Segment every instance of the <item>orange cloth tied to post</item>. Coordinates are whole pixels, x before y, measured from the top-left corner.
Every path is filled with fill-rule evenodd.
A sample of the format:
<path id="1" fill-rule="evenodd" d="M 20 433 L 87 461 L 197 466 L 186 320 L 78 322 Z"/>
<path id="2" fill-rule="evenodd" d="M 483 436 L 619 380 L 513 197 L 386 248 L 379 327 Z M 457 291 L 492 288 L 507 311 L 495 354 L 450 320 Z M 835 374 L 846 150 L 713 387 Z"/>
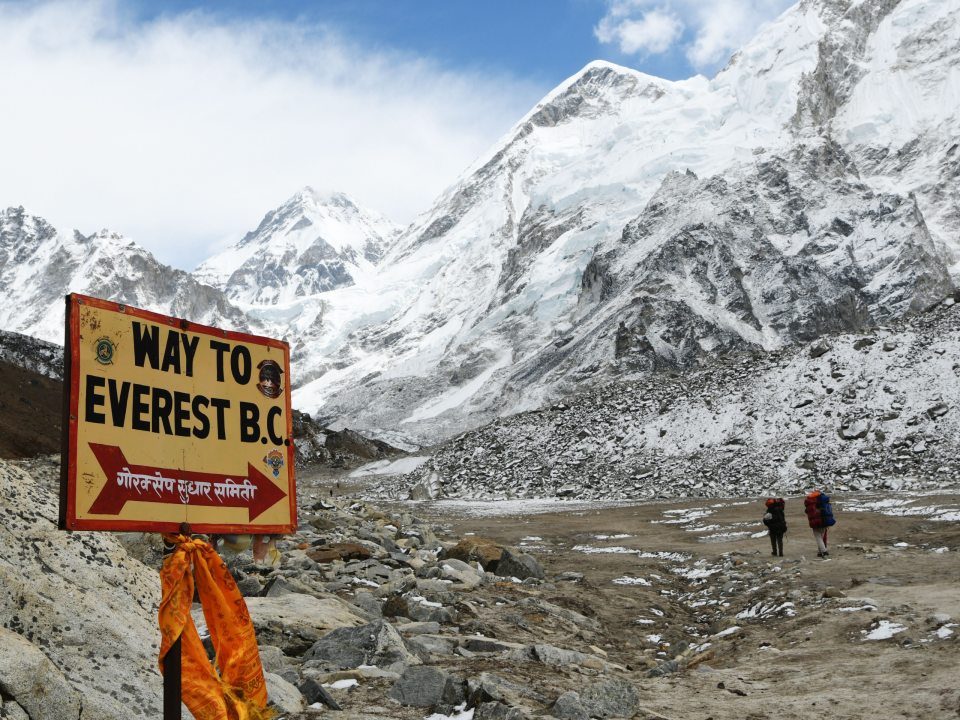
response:
<path id="1" fill-rule="evenodd" d="M 274 709 L 267 708 L 267 691 L 253 625 L 244 600 L 224 562 L 209 544 L 180 535 L 163 535 L 166 542 L 177 545 L 176 552 L 165 560 L 161 573 L 162 597 L 159 612 L 159 622 L 162 638 L 159 661 L 161 674 L 163 670 L 163 659 L 177 638 L 181 638 L 182 700 L 197 720 L 268 720 L 275 715 Z M 219 676 L 210 663 L 191 616 L 194 587 L 194 575 L 206 622 L 215 650 Z"/>

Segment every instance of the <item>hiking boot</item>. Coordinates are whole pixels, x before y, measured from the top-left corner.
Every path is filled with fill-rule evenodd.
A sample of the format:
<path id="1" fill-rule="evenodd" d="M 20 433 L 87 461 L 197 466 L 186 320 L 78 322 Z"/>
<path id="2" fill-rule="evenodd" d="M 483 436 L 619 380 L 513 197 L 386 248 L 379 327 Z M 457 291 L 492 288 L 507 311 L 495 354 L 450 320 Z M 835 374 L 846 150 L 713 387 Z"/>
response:
<path id="1" fill-rule="evenodd" d="M 823 557 L 824 555 L 824 553 L 820 552 L 818 552 L 817 557 Z"/>
<path id="2" fill-rule="evenodd" d="M 775 551 L 770 554 L 773 556 L 777 556 L 777 551 L 776 553 Z"/>
<path id="3" fill-rule="evenodd" d="M 779 555 L 779 557 L 783 557 L 783 552 L 780 552 Z"/>
<path id="4" fill-rule="evenodd" d="M 824 556 L 828 556 L 830 552 L 826 551 L 821 555 Z"/>

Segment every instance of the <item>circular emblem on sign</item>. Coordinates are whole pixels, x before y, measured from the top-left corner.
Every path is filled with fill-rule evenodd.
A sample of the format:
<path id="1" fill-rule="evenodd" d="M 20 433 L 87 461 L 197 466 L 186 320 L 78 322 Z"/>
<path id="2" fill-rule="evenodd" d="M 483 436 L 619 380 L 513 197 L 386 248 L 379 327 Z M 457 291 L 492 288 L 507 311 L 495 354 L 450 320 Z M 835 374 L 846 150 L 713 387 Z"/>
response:
<path id="1" fill-rule="evenodd" d="M 284 457 L 282 452 L 277 449 L 273 449 L 264 457 L 263 461 L 271 470 L 274 477 L 279 477 L 280 473 L 280 469 L 284 466 Z"/>
<path id="2" fill-rule="evenodd" d="M 275 399 L 281 396 L 283 392 L 282 377 L 283 371 L 278 363 L 273 360 L 267 359 L 260 362 L 257 367 L 259 371 L 259 382 L 257 387 L 264 396 L 270 399 Z"/>
<path id="3" fill-rule="evenodd" d="M 115 352 L 115 344 L 107 337 L 102 337 L 95 342 L 95 351 L 96 361 L 102 365 L 111 365 Z"/>

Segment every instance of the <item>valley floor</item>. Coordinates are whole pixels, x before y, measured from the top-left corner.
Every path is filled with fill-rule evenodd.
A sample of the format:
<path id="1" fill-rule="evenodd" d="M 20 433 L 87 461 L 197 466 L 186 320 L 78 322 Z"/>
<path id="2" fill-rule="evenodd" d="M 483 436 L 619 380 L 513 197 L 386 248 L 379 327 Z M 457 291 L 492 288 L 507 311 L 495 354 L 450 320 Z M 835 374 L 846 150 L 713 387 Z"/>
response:
<path id="1" fill-rule="evenodd" d="M 492 597 L 478 603 L 482 621 L 498 630 L 498 639 L 527 643 L 546 642 L 600 655 L 626 669 L 624 675 L 638 687 L 646 717 L 725 720 L 799 718 L 947 718 L 960 716 L 960 629 L 955 622 L 960 615 L 960 492 L 935 495 L 855 494 L 834 497 L 838 523 L 829 533 L 830 559 L 821 561 L 799 498 L 787 498 L 788 524 L 783 558 L 771 557 L 768 537 L 762 536 L 763 500 L 750 498 L 665 501 L 634 504 L 517 501 L 494 503 L 444 501 L 395 503 L 388 509 L 415 514 L 449 530 L 450 537 L 474 535 L 513 545 L 538 557 L 550 579 L 567 572 L 583 573 L 583 579 L 556 582 L 557 591 L 541 591 L 518 584 L 499 583 Z M 525 629 L 502 619 L 530 594 L 598 620 L 605 629 L 599 634 L 568 632 L 529 621 Z M 590 684 L 592 671 L 504 661 L 483 669 L 523 678 L 524 682 L 547 691 L 566 675 L 566 686 L 573 689 Z M 659 678 L 647 675 L 680 648 L 687 648 L 684 666 Z M 362 499 L 364 488 L 344 486 L 340 491 Z M 329 494 L 329 479 L 317 479 L 318 491 Z"/>

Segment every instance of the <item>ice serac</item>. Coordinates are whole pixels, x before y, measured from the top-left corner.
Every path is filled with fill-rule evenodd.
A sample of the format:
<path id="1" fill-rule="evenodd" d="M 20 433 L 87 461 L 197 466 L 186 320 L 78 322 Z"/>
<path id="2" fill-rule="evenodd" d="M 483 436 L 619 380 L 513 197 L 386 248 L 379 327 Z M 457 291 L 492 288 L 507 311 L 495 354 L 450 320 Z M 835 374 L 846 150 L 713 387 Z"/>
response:
<path id="1" fill-rule="evenodd" d="M 266 326 L 248 316 L 228 301 L 220 291 L 199 281 L 189 273 L 165 265 L 131 240 L 105 230 L 86 237 L 76 230 L 58 231 L 44 220 L 18 207 L 0 211 L 0 296 L 5 300 L 0 307 L 0 328 L 63 344 L 64 296 L 71 292 L 81 293 L 215 326 L 262 333 Z"/>
<path id="2" fill-rule="evenodd" d="M 237 244 L 201 264 L 194 273 L 199 279 L 222 290 L 233 300 L 254 305 L 274 305 L 342 287 L 351 286 L 369 276 L 391 242 L 399 235 L 401 228 L 381 214 L 364 207 L 345 193 L 322 194 L 307 186 L 277 209 L 267 213 L 257 230 L 249 233 Z"/>
<path id="3" fill-rule="evenodd" d="M 295 401 L 325 419 L 368 430 L 395 427 L 427 441 L 527 408 L 628 370 L 689 367 L 708 355 L 751 347 L 775 348 L 830 332 L 854 330 L 927 309 L 951 292 L 958 272 L 960 75 L 957 70 L 960 0 L 804 0 L 767 25 L 714 78 L 669 82 L 607 63 L 593 63 L 552 92 L 468 170 L 390 247 L 370 281 L 324 293 L 314 308 L 297 316 L 298 342 L 293 356 L 302 382 Z"/>

